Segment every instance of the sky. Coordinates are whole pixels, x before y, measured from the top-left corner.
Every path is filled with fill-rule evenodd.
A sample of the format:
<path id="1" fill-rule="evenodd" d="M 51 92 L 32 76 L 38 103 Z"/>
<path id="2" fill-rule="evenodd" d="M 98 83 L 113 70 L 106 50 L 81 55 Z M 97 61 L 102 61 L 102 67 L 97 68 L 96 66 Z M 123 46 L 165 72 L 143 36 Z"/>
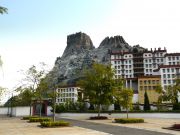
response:
<path id="1" fill-rule="evenodd" d="M 56 58 L 62 55 L 66 45 L 67 35 L 79 32 L 84 32 L 90 36 L 95 47 L 98 47 L 102 40 L 106 37 L 119 35 L 123 36 L 127 43 L 131 45 L 139 45 L 149 49 L 151 48 L 166 47 L 169 52 L 180 52 L 180 42 L 179 38 L 180 32 L 180 7 L 179 9 L 180 1 L 178 0 L 12 0 L 0 0 L 0 6 L 8 7 L 8 14 L 0 15 L 0 54 L 3 61 L 3 71 L 0 69 L 0 86 L 8 88 L 11 92 L 16 87 L 23 76 L 17 71 L 26 70 L 32 65 L 36 65 L 40 62 L 44 62 L 49 66 L 50 70 L 54 65 Z"/>

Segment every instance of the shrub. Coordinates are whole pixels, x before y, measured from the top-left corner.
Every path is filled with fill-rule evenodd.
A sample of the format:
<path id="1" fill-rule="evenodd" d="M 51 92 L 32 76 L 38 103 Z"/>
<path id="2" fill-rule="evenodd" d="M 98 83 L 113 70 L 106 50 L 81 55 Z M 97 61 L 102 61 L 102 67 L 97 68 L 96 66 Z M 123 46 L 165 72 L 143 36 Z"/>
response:
<path id="1" fill-rule="evenodd" d="M 180 103 L 174 103 L 173 106 L 173 110 L 180 110 Z"/>
<path id="2" fill-rule="evenodd" d="M 95 117 L 90 117 L 90 120 L 104 120 L 109 118 L 105 116 L 93 116 Z"/>
<path id="3" fill-rule="evenodd" d="M 71 124 L 69 122 L 61 121 L 51 122 L 53 121 L 46 122 L 48 121 L 45 121 L 40 123 L 42 127 L 57 127 L 68 126 Z"/>
<path id="4" fill-rule="evenodd" d="M 40 118 L 41 117 L 37 118 L 31 118 L 30 117 L 29 122 L 42 122 L 47 121 L 45 122 L 51 121 L 51 118 L 42 118 L 44 117 Z"/>
<path id="5" fill-rule="evenodd" d="M 21 119 L 23 120 L 29 120 L 31 118 L 38 118 L 38 116 L 26 116 Z"/>
<path id="6" fill-rule="evenodd" d="M 122 124 L 129 123 L 144 123 L 144 119 L 134 118 L 127 118 L 129 119 L 125 118 L 118 118 L 120 119 L 115 119 L 115 122 L 118 123 L 124 123 Z"/>
<path id="7" fill-rule="evenodd" d="M 180 129 L 180 124 L 175 124 L 171 127 L 175 129 Z"/>

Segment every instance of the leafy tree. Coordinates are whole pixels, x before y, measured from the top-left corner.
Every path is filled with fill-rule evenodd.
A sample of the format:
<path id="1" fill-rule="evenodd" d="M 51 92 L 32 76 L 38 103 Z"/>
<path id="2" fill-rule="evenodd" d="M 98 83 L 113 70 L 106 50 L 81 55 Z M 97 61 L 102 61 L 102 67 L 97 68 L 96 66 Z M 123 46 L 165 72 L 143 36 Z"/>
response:
<path id="1" fill-rule="evenodd" d="M 48 84 L 44 78 L 43 77 L 40 81 L 40 82 L 37 87 L 35 92 L 34 93 L 34 98 L 38 100 L 40 104 L 39 111 L 39 115 L 41 118 L 42 105 L 43 101 L 43 97 L 46 97 L 48 89 L 49 89 L 48 86 Z"/>
<path id="2" fill-rule="evenodd" d="M 5 91 L 5 88 L 1 87 L 0 88 L 0 102 L 1 100 L 1 99 Z"/>
<path id="3" fill-rule="evenodd" d="M 0 6 L 0 14 L 8 13 L 7 12 L 8 9 L 4 7 Z"/>
<path id="4" fill-rule="evenodd" d="M 12 105 L 13 106 L 29 106 L 30 105 L 31 97 L 32 99 L 32 94 L 33 94 L 30 89 L 26 88 L 22 88 L 24 89 L 20 88 L 20 86 L 18 89 L 19 92 L 20 90 L 21 89 L 22 92 L 20 92 L 17 96 L 13 96 L 3 105 L 5 106 L 9 106 L 10 102 Z"/>
<path id="5" fill-rule="evenodd" d="M 47 85 L 43 78 L 46 76 L 47 72 L 47 70 L 45 68 L 46 64 L 42 62 L 41 64 L 40 62 L 39 70 L 35 65 L 31 66 L 27 71 L 24 72 L 23 70 L 24 77 L 25 76 L 23 80 L 22 78 L 22 86 L 20 87 L 25 88 L 29 88 L 32 93 L 33 93 L 33 97 L 42 100 L 42 94 L 43 96 L 42 91 L 43 93 L 45 92 L 41 89 L 47 90 Z M 30 116 L 32 111 L 32 109 L 31 111 L 32 101 L 30 101 Z M 40 110 L 40 114 L 41 116 L 41 112 Z M 41 106 L 41 102 L 40 105 Z M 41 107 L 39 108 L 41 109 Z"/>
<path id="6" fill-rule="evenodd" d="M 117 94 L 118 101 L 119 101 L 121 106 L 125 109 L 126 109 L 127 117 L 128 119 L 128 112 L 130 108 L 131 110 L 132 106 L 133 92 L 133 90 L 129 88 L 122 88 L 119 92 L 118 96 Z"/>
<path id="7" fill-rule="evenodd" d="M 147 91 L 145 91 L 144 96 L 144 111 L 150 110 L 149 97 L 148 99 Z"/>
<path id="8" fill-rule="evenodd" d="M 160 110 L 160 106 L 164 100 L 165 98 L 163 89 L 161 85 L 160 84 L 156 86 L 155 90 L 159 95 L 157 103 L 157 109 Z"/>
<path id="9" fill-rule="evenodd" d="M 91 69 L 85 71 L 83 80 L 79 81 L 78 83 L 81 88 L 82 88 L 84 95 L 84 99 L 88 99 L 91 104 L 97 105 L 98 113 L 98 117 L 100 116 L 101 106 L 104 105 L 109 105 L 113 103 L 113 101 L 115 81 L 113 77 L 114 77 L 114 73 L 110 66 L 104 66 L 106 65 L 98 64 L 94 63 Z"/>

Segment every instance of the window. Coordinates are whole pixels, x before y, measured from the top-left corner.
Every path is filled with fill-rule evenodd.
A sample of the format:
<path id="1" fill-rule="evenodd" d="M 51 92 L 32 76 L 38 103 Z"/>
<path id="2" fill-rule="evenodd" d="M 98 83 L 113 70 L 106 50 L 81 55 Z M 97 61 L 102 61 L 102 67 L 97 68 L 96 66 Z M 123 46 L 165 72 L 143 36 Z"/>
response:
<path id="1" fill-rule="evenodd" d="M 142 85 L 142 81 L 140 81 L 141 86 Z"/>
<path id="2" fill-rule="evenodd" d="M 166 80 L 164 80 L 164 84 L 166 84 Z"/>
<path id="3" fill-rule="evenodd" d="M 174 69 L 171 69 L 172 72 L 174 72 Z"/>
<path id="4" fill-rule="evenodd" d="M 168 80 L 169 85 L 171 82 L 171 80 Z"/>
<path id="5" fill-rule="evenodd" d="M 168 74 L 169 73 L 169 69 L 167 69 Z"/>
<path id="6" fill-rule="evenodd" d="M 116 61 L 113 62 L 116 64 Z"/>
<path id="7" fill-rule="evenodd" d="M 168 57 L 169 62 L 171 59 L 171 57 Z"/>
<path id="8" fill-rule="evenodd" d="M 177 55 L 176 59 L 179 60 L 179 57 Z"/>
<path id="9" fill-rule="evenodd" d="M 170 78 L 170 74 L 168 74 L 168 78 Z"/>

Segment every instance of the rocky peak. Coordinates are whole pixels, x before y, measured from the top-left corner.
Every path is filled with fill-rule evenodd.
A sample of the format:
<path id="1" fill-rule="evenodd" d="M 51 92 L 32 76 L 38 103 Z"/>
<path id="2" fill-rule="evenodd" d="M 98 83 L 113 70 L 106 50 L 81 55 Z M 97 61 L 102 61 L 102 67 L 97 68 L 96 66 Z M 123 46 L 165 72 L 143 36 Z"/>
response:
<path id="1" fill-rule="evenodd" d="M 101 43 L 99 47 L 100 48 L 109 48 L 113 49 L 114 48 L 123 50 L 127 50 L 131 48 L 127 42 L 126 42 L 122 36 L 116 36 L 112 37 L 106 37 Z"/>
<path id="2" fill-rule="evenodd" d="M 76 54 L 90 50 L 94 49 L 96 47 L 94 47 L 92 42 L 90 38 L 87 34 L 80 32 L 73 34 L 67 36 L 67 45 L 62 57 L 65 57 L 72 54 Z"/>

